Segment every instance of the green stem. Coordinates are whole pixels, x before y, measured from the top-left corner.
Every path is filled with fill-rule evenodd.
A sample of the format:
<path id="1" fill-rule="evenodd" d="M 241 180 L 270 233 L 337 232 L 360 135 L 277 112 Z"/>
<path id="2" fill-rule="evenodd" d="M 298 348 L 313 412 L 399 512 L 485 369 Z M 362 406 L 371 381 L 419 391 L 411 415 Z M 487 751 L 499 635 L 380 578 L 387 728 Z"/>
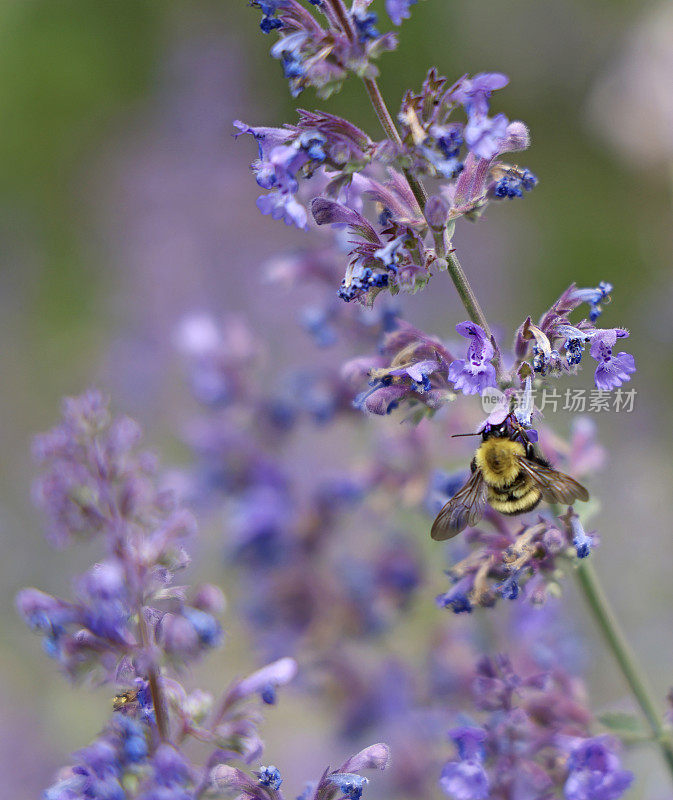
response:
<path id="1" fill-rule="evenodd" d="M 660 749 L 669 770 L 673 776 L 673 744 L 664 728 L 656 705 L 652 698 L 652 694 L 638 666 L 633 652 L 624 635 L 605 595 L 593 566 L 585 560 L 579 566 L 576 573 L 580 587 L 597 623 L 646 719 L 650 729 Z"/>
<path id="2" fill-rule="evenodd" d="M 446 230 L 435 235 L 435 244 L 438 257 L 443 258 L 447 261 L 447 269 L 453 282 L 457 292 L 471 320 L 482 327 L 488 337 L 491 338 L 491 331 L 482 309 L 456 254 L 451 249 Z"/>

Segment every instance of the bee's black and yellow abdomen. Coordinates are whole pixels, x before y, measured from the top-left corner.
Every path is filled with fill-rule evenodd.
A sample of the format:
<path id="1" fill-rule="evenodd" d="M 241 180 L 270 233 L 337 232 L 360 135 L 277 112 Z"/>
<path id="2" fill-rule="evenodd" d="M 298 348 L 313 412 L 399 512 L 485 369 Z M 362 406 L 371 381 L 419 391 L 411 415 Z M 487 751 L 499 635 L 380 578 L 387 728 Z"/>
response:
<path id="1" fill-rule="evenodd" d="M 497 491 L 491 488 L 489 490 L 488 501 L 492 508 L 500 513 L 507 515 L 515 515 L 525 513 L 532 510 L 540 503 L 542 496 L 540 490 L 531 483 L 517 492 Z"/>
<path id="2" fill-rule="evenodd" d="M 502 486 L 489 485 L 488 494 L 488 501 L 492 508 L 505 515 L 515 515 L 525 513 L 534 509 L 540 502 L 542 498 L 542 493 L 524 471 L 519 471 L 512 482 Z"/>

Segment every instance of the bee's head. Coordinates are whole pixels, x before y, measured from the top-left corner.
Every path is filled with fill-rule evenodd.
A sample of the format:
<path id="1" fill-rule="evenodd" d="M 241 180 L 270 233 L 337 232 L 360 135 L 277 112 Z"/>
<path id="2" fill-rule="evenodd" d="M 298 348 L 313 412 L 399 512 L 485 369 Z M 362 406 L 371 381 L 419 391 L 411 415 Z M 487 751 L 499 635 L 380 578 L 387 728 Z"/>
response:
<path id="1" fill-rule="evenodd" d="M 486 424 L 482 432 L 483 441 L 492 438 L 509 438 L 512 433 L 511 427 L 508 423 L 508 419 L 499 424 L 495 425 Z"/>

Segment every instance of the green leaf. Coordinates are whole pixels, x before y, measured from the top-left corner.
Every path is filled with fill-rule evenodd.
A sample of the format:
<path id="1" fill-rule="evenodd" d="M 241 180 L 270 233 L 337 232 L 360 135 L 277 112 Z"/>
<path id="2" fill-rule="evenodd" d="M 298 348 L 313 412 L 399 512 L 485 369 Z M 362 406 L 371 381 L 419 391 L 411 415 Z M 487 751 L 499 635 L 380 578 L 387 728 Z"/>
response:
<path id="1" fill-rule="evenodd" d="M 646 737 L 648 733 L 639 718 L 631 714 L 623 712 L 606 712 L 598 717 L 598 721 L 611 732 L 618 736 L 630 738 L 634 736 L 641 737 Z"/>

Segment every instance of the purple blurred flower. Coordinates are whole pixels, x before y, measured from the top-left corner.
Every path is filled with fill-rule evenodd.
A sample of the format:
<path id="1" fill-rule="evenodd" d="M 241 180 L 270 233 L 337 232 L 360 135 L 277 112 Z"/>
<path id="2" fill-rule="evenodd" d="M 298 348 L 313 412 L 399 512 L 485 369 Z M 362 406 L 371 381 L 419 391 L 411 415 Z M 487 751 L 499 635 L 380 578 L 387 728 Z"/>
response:
<path id="1" fill-rule="evenodd" d="M 571 749 L 568 761 L 568 776 L 564 788 L 565 800 L 617 800 L 629 787 L 633 780 L 633 774 L 621 768 L 621 763 L 615 752 L 615 742 L 609 736 L 599 736 L 578 741 Z"/>
<path id="2" fill-rule="evenodd" d="M 297 201 L 293 194 L 289 191 L 278 190 L 262 196 L 257 199 L 257 205 L 262 214 L 269 215 L 276 220 L 282 219 L 287 226 L 293 225 L 300 229 L 307 229 L 308 215 L 306 209 Z"/>
<path id="3" fill-rule="evenodd" d="M 578 558 L 585 558 L 590 555 L 591 550 L 595 543 L 595 535 L 586 533 L 578 515 L 570 508 L 563 518 L 567 525 L 569 526 L 572 537 L 572 542 Z"/>
<path id="4" fill-rule="evenodd" d="M 487 773 L 482 764 L 480 759 L 462 759 L 457 762 L 449 762 L 443 767 L 439 783 L 444 792 L 453 800 L 484 800 L 489 797 L 489 782 Z"/>
<path id="5" fill-rule="evenodd" d="M 398 26 L 402 24 L 403 19 L 407 19 L 411 16 L 410 11 L 410 7 L 415 4 L 418 0 L 386 0 L 386 11 L 394 24 Z"/>
<path id="6" fill-rule="evenodd" d="M 474 607 L 493 607 L 500 597 L 512 601 L 518 598 L 537 605 L 545 601 L 547 594 L 558 591 L 557 581 L 564 571 L 574 563 L 573 546 L 578 558 L 585 558 L 599 542 L 596 532 L 585 533 L 571 507 L 567 513 L 556 519 L 541 515 L 531 523 L 524 524 L 486 509 L 482 525 L 467 532 L 468 542 L 478 545 L 469 554 L 448 569 L 447 573 L 452 585 L 447 592 L 437 597 L 436 602 L 439 607 L 452 609 L 455 613 L 471 612 Z"/>
<path id="7" fill-rule="evenodd" d="M 546 673 L 516 669 L 506 655 L 480 659 L 473 674 L 472 691 L 474 710 L 480 713 L 480 721 L 449 732 L 456 745 L 457 756 L 444 767 L 440 780 L 443 789 L 453 800 L 509 800 L 513 798 L 556 798 L 565 786 L 566 800 L 587 800 L 592 797 L 616 800 L 626 785 L 605 739 L 597 740 L 605 745 L 604 760 L 596 759 L 593 787 L 621 787 L 615 794 L 568 794 L 568 786 L 586 785 L 587 760 L 580 745 L 587 740 L 591 716 L 584 706 L 584 688 L 557 664 Z M 568 759 L 568 746 L 572 753 Z"/>
<path id="8" fill-rule="evenodd" d="M 275 687 L 287 684 L 294 678 L 297 672 L 297 663 L 293 658 L 285 657 L 260 669 L 238 683 L 235 690 L 236 696 L 242 698 L 261 693 L 271 686 Z"/>
<path id="9" fill-rule="evenodd" d="M 429 409 L 435 409 L 441 406 L 451 394 L 448 378 L 448 365 L 453 359 L 446 347 L 437 339 L 427 335 L 405 322 L 399 321 L 396 328 L 385 335 L 382 348 L 384 358 L 372 357 L 369 361 L 370 388 L 357 396 L 354 402 L 355 406 L 373 414 L 388 414 L 404 400 L 410 403 L 421 403 Z M 356 372 L 361 375 L 368 361 L 360 359 L 345 365 L 346 370 Z"/>
<path id="10" fill-rule="evenodd" d="M 461 391 L 465 394 L 479 394 L 489 387 L 495 386 L 496 380 L 496 374 L 495 367 L 490 363 L 495 354 L 493 345 L 482 328 L 475 323 L 466 321 L 455 326 L 457 332 L 470 340 L 466 359 L 455 360 L 449 365 L 448 379 L 453 382 L 455 390 Z"/>

